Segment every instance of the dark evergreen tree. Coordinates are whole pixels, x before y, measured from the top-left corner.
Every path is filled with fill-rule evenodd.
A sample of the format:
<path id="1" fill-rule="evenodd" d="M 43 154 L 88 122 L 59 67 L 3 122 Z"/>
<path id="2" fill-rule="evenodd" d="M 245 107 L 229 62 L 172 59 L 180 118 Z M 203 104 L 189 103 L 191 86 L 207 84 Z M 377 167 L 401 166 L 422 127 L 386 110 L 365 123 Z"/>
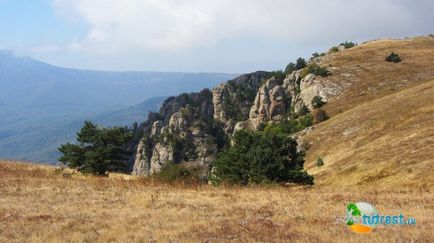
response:
<path id="1" fill-rule="evenodd" d="M 98 127 L 89 121 L 86 121 L 84 125 L 78 133 L 76 138 L 78 143 L 74 144 L 70 143 L 62 144 L 58 150 L 64 155 L 58 160 L 72 168 L 76 168 L 83 173 L 89 173 L 101 175 L 105 174 L 107 170 L 114 171 L 121 170 L 125 168 L 129 153 L 125 148 L 126 145 L 132 137 L 132 132 L 123 127 L 118 127 L 108 128 Z"/>
<path id="2" fill-rule="evenodd" d="M 297 59 L 295 67 L 295 70 L 298 70 L 303 68 L 306 67 L 307 63 L 306 63 L 305 59 L 304 59 L 300 57 L 300 58 Z"/>
<path id="3" fill-rule="evenodd" d="M 263 132 L 252 132 L 241 130 L 235 133 L 233 140 L 233 146 L 223 151 L 213 164 L 213 169 L 211 181 L 245 185 L 250 183 L 279 182 L 291 182 L 303 184 L 313 184 L 313 177 L 309 175 L 303 170 L 304 158 L 304 154 L 297 151 L 297 143 L 285 133 Z"/>
<path id="4" fill-rule="evenodd" d="M 292 63 L 290 63 L 286 66 L 285 71 L 284 73 L 286 74 L 290 74 L 297 69 L 295 69 L 295 64 L 291 62 Z"/>
<path id="5" fill-rule="evenodd" d="M 401 59 L 398 54 L 397 54 L 393 52 L 384 59 L 388 62 L 392 62 L 396 63 L 401 62 Z"/>
<path id="6" fill-rule="evenodd" d="M 311 102 L 312 106 L 312 107 L 317 108 L 319 108 L 325 104 L 325 102 L 323 101 L 321 96 L 315 95 L 317 96 L 314 96 Z"/>

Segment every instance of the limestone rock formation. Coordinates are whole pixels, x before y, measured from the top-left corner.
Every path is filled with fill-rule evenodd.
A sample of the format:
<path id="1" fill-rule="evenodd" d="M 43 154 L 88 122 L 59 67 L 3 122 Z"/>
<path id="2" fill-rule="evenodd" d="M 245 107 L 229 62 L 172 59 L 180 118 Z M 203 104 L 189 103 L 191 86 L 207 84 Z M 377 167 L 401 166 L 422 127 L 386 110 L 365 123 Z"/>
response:
<path id="1" fill-rule="evenodd" d="M 157 143 L 154 148 L 152 156 L 150 163 L 149 174 L 153 174 L 159 171 L 164 164 L 173 160 L 174 157 L 173 150 L 170 146 L 164 145 L 160 143 Z"/>
<path id="2" fill-rule="evenodd" d="M 167 99 L 163 104 L 159 113 L 151 113 L 148 120 L 143 127 L 144 138 L 137 146 L 137 152 L 135 157 L 133 175 L 147 176 L 158 172 L 167 162 L 184 163 L 201 166 L 206 169 L 216 158 L 222 147 L 222 143 L 227 143 L 234 132 L 243 129 L 256 130 L 261 123 L 280 120 L 290 112 L 298 113 L 307 107 L 311 107 L 311 100 L 315 95 L 319 95 L 325 100 L 339 93 L 342 88 L 331 83 L 327 79 L 310 74 L 301 79 L 302 70 L 297 70 L 286 76 L 281 84 L 267 72 L 259 72 L 243 75 L 235 79 L 219 85 L 211 90 L 206 89 L 199 93 L 183 94 Z"/>
<path id="3" fill-rule="evenodd" d="M 251 128 L 255 129 L 263 122 L 271 120 L 280 120 L 286 112 L 288 104 L 288 95 L 282 87 L 283 86 L 278 85 L 276 79 L 273 77 L 268 80 L 262 85 L 257 94 L 253 105 L 250 111 L 249 119 L 251 123 Z M 245 125 L 238 124 L 239 127 Z"/>
<path id="4" fill-rule="evenodd" d="M 145 153 L 144 148 L 145 150 L 145 146 L 143 141 L 140 141 L 137 147 L 137 152 L 135 158 L 134 165 L 132 173 L 132 175 L 149 175 L 150 167 L 150 162 L 146 156 Z"/>

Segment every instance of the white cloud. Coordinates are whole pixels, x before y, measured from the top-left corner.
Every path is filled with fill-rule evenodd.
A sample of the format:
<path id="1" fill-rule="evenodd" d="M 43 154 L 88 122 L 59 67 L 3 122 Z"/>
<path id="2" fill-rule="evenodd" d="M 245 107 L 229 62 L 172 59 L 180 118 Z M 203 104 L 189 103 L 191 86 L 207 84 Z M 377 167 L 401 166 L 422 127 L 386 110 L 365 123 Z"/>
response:
<path id="1" fill-rule="evenodd" d="M 134 50 L 163 51 L 214 45 L 222 40 L 253 37 L 294 41 L 303 41 L 319 38 L 324 39 L 369 37 L 391 35 L 415 28 L 416 21 L 414 13 L 408 11 L 404 4 L 405 0 L 398 1 L 388 0 L 309 0 L 305 1 L 281 0 L 91 0 L 53 0 L 56 8 L 60 14 L 68 18 L 77 18 L 86 22 L 89 26 L 87 36 L 74 44 L 74 48 L 84 50 L 121 52 Z"/>

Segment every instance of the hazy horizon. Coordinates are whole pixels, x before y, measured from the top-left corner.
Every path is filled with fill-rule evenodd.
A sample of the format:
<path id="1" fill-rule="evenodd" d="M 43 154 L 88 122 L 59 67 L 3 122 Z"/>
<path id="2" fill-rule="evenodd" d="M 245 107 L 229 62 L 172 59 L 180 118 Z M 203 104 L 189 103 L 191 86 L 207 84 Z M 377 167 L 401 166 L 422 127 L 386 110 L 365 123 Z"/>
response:
<path id="1" fill-rule="evenodd" d="M 282 69 L 289 62 L 300 56 L 307 57 L 306 53 L 326 51 L 329 47 L 345 41 L 361 42 L 379 38 L 401 38 L 431 34 L 434 17 L 430 12 L 434 7 L 434 2 L 425 0 L 415 1 L 400 0 L 362 1 L 288 1 L 278 0 L 271 3 L 261 0 L 241 1 L 186 0 L 180 1 L 158 0 L 95 1 L 49 0 L 21 1 L 0 0 L 0 49 L 10 50 L 56 66 L 79 69 L 117 71 L 204 72 L 243 73 L 259 70 L 269 70 Z"/>

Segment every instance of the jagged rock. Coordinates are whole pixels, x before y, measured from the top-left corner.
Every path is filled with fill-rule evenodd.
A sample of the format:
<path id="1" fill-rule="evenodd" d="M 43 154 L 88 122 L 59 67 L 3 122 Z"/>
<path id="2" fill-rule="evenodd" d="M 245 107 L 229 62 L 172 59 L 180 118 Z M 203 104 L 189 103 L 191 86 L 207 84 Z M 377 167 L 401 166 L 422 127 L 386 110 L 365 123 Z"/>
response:
<path id="1" fill-rule="evenodd" d="M 299 114 L 301 113 L 304 106 L 306 106 L 307 107 L 303 101 L 300 97 L 300 95 L 296 95 L 293 100 L 293 109 L 294 113 Z"/>
<path id="2" fill-rule="evenodd" d="M 341 92 L 343 88 L 335 83 L 331 82 L 325 78 L 318 77 L 312 74 L 310 74 L 300 81 L 300 98 L 309 109 L 313 109 L 312 108 L 311 102 L 314 96 L 320 96 L 324 102 L 327 102 L 329 98 L 335 96 Z"/>
<path id="3" fill-rule="evenodd" d="M 155 121 L 152 126 L 151 135 L 151 136 L 155 136 L 156 135 L 161 134 L 163 126 L 163 122 L 161 121 Z"/>
<path id="4" fill-rule="evenodd" d="M 287 76 L 287 79 L 290 80 L 295 81 L 299 79 L 300 79 L 301 74 L 303 70 L 301 68 L 300 70 L 296 70 L 292 72 L 292 73 Z"/>
<path id="5" fill-rule="evenodd" d="M 253 105 L 250 111 L 250 120 L 252 128 L 255 129 L 259 126 L 260 123 L 270 120 L 279 120 L 285 114 L 286 110 L 286 100 L 287 96 L 283 88 L 278 84 L 274 77 L 266 81 L 266 82 L 259 90 L 256 97 Z"/>
<path id="6" fill-rule="evenodd" d="M 135 158 L 134 165 L 132 173 L 132 175 L 139 176 L 144 176 L 149 175 L 150 166 L 150 162 L 145 153 L 145 146 L 143 142 L 144 141 L 140 141 L 137 148 L 137 152 Z"/>
<path id="7" fill-rule="evenodd" d="M 213 89 L 212 88 L 213 99 L 213 103 L 214 113 L 213 118 L 221 122 L 226 122 L 226 116 L 223 105 L 224 99 L 227 99 L 228 97 L 226 86 L 226 84 L 221 84 Z"/>
<path id="8" fill-rule="evenodd" d="M 179 133 L 184 132 L 188 129 L 189 123 L 188 117 L 181 111 L 177 112 L 175 112 L 171 117 L 169 121 L 169 127 L 172 133 Z"/>
<path id="9" fill-rule="evenodd" d="M 173 162 L 174 156 L 172 148 L 168 145 L 164 145 L 160 143 L 157 143 L 154 148 L 152 155 L 152 157 L 150 163 L 150 167 L 149 174 L 151 174 L 158 173 L 161 169 L 164 164 L 168 162 Z"/>
<path id="10" fill-rule="evenodd" d="M 308 74 L 304 79 L 300 79 L 302 70 L 297 70 L 287 76 L 280 86 L 274 77 L 264 81 L 270 74 L 266 72 L 257 72 L 241 76 L 224 84 L 220 84 L 211 91 L 206 89 L 199 93 L 184 94 L 167 99 L 163 104 L 159 113 L 151 114 L 149 120 L 142 125 L 145 138 L 137 146 L 137 151 L 134 162 L 133 175 L 148 175 L 158 172 L 165 163 L 172 161 L 201 165 L 207 171 L 206 166 L 210 165 L 220 151 L 216 143 L 223 131 L 228 135 L 232 135 L 234 131 L 242 129 L 256 130 L 261 123 L 280 121 L 291 108 L 296 112 L 300 112 L 304 105 L 310 107 L 312 98 L 316 95 L 320 95 L 324 101 L 340 92 L 343 88 L 323 78 Z M 169 139 L 177 139 L 185 145 L 182 149 L 172 148 L 169 144 Z M 186 154 L 178 154 L 182 151 Z"/>

